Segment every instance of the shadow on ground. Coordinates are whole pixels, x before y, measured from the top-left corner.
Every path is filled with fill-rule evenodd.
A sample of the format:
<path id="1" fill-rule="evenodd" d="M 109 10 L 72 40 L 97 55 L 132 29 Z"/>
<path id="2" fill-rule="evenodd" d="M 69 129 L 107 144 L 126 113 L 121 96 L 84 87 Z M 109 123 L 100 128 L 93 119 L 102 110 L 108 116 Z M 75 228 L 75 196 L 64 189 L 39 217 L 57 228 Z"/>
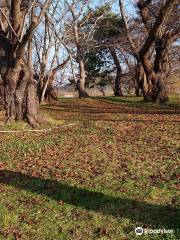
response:
<path id="1" fill-rule="evenodd" d="M 103 107 L 102 109 L 93 107 L 93 108 L 88 107 L 84 106 L 79 107 L 75 106 L 65 106 L 61 104 L 57 107 L 57 105 L 53 106 L 53 105 L 42 106 L 43 109 L 49 109 L 53 111 L 60 112 L 67 112 L 71 111 L 73 113 L 81 113 L 94 114 L 98 113 L 99 114 L 121 114 L 131 114 L 135 115 L 144 114 L 169 115 L 171 115 L 180 114 L 180 110 L 140 110 L 136 110 L 138 109 L 131 110 L 120 108 L 105 108 Z"/>
<path id="2" fill-rule="evenodd" d="M 51 180 L 28 176 L 18 172 L 9 171 L 5 170 L 0 170 L 0 183 L 13 186 L 18 189 L 21 189 L 46 196 L 58 202 L 62 201 L 66 204 L 70 204 L 74 206 L 79 207 L 83 209 L 90 210 L 103 213 L 105 215 L 112 215 L 118 219 L 123 218 L 127 218 L 133 221 L 137 221 L 143 225 L 147 224 L 156 227 L 165 227 L 169 229 L 178 229 L 178 219 L 180 219 L 180 209 L 178 209 L 166 206 L 149 204 L 143 201 L 140 201 L 123 198 L 115 197 L 98 192 L 81 188 L 76 186 L 71 186 L 65 183 L 58 182 L 54 180 Z"/>
<path id="3" fill-rule="evenodd" d="M 64 103 L 60 101 L 55 104 L 41 105 L 41 108 L 51 110 L 56 112 L 60 112 L 64 113 L 69 112 L 81 114 L 81 113 L 90 114 L 126 114 L 124 115 L 129 114 L 136 115 L 143 114 L 164 115 L 169 115 L 180 114 L 180 106 L 178 103 L 177 106 L 170 107 L 170 105 L 164 105 L 160 107 L 160 105 L 157 105 L 156 107 L 151 104 L 141 101 L 135 101 L 135 102 L 128 100 L 120 98 L 111 98 L 105 97 L 103 98 L 93 98 L 93 104 L 88 104 L 87 106 L 87 103 L 78 105 L 80 104 L 77 103 L 72 101 Z M 116 103 L 126 103 L 124 104 L 114 104 Z"/>

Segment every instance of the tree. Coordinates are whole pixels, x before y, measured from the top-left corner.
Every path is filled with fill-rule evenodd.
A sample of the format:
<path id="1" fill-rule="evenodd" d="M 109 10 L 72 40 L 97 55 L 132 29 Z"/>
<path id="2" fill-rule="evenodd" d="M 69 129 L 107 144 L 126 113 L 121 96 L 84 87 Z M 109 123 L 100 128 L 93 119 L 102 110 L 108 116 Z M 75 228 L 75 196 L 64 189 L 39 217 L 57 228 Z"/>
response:
<path id="1" fill-rule="evenodd" d="M 61 63 L 60 57 L 61 59 L 60 50 L 62 50 L 61 43 L 59 38 L 60 38 L 58 34 L 56 34 L 56 30 L 53 23 L 52 25 L 53 18 L 56 18 L 55 14 L 58 6 L 56 5 L 53 10 L 54 16 L 52 13 L 50 17 L 46 12 L 45 16 L 45 20 L 43 26 L 38 30 L 34 34 L 34 47 L 35 45 L 34 53 L 35 57 L 34 63 L 35 77 L 38 82 L 38 94 L 39 102 L 41 103 L 45 100 L 51 101 L 52 99 L 57 101 L 58 97 L 54 87 L 54 81 L 58 71 L 62 70 L 69 61 L 69 56 Z"/>
<path id="2" fill-rule="evenodd" d="M 95 29 L 95 32 L 94 37 L 98 44 L 100 48 L 107 48 L 111 55 L 113 61 L 116 68 L 116 76 L 114 84 L 114 95 L 117 96 L 121 96 L 123 95 L 121 87 L 121 83 L 122 69 L 118 55 L 117 42 L 121 41 L 118 39 L 122 38 L 124 30 L 124 26 L 122 20 L 117 14 L 113 13 L 111 9 L 108 4 L 107 4 L 94 11 L 94 15 L 97 15 L 101 13 L 101 11 L 105 11 L 105 15 L 104 16 L 98 23 Z"/>
<path id="3" fill-rule="evenodd" d="M 85 69 L 87 73 L 87 78 L 86 82 L 88 87 L 91 88 L 97 87 L 97 88 L 105 97 L 105 90 L 104 92 L 105 87 L 110 86 L 108 85 L 112 86 L 112 87 L 115 92 L 114 86 L 114 82 L 113 84 L 110 78 L 109 80 L 109 74 L 113 72 L 114 72 L 115 68 L 112 63 L 111 55 L 110 55 L 109 51 L 105 48 L 100 48 L 102 49 L 97 49 L 91 50 L 91 49 L 86 53 L 85 58 Z"/>
<path id="4" fill-rule="evenodd" d="M 180 28 L 178 22 L 177 25 L 172 24 L 172 20 L 177 22 L 178 18 L 178 9 L 177 5 L 179 1 L 177 0 L 156 1 L 152 0 L 140 0 L 136 3 L 139 10 L 139 16 L 140 16 L 145 29 L 145 36 L 142 46 L 137 50 L 135 45 L 131 38 L 124 11 L 122 5 L 122 0 L 119 1 L 122 15 L 126 26 L 126 33 L 137 60 L 141 69 L 143 66 L 143 74 L 144 74 L 143 81 L 147 81 L 148 87 L 147 91 L 144 92 L 144 96 L 145 100 L 154 102 L 163 103 L 167 101 L 168 97 L 166 87 L 166 80 L 168 76 L 168 53 L 169 49 L 174 41 L 176 41 Z M 153 10 L 156 9 L 156 12 Z M 141 73 L 142 71 L 138 71 Z"/>
<path id="5" fill-rule="evenodd" d="M 0 71 L 3 82 L 4 88 L 4 92 L 6 116 L 6 122 L 13 120 L 27 120 L 33 127 L 37 126 L 37 105 L 36 82 L 34 78 L 33 79 L 33 74 L 26 62 L 24 56 L 28 42 L 31 38 L 35 29 L 39 24 L 51 0 L 47 0 L 43 3 L 36 4 L 37 12 L 41 11 L 39 15 L 34 14 L 31 19 L 29 24 L 27 24 L 27 20 L 31 13 L 33 8 L 35 7 L 36 1 L 12 0 L 9 5 L 6 1 L 1 1 L 0 16 L 1 21 L 0 22 Z"/>
<path id="6" fill-rule="evenodd" d="M 94 33 L 99 22 L 103 19 L 106 14 L 106 8 L 97 14 L 94 14 L 94 10 L 91 7 L 91 1 L 86 1 L 86 4 L 84 4 L 84 1 L 75 1 L 75 0 L 70 3 L 66 1 L 71 14 L 70 17 L 71 20 L 68 19 L 67 28 L 68 28 L 67 33 L 67 39 L 63 40 L 65 44 L 70 56 L 73 75 L 74 81 L 76 85 L 76 89 L 77 89 L 79 93 L 79 97 L 88 97 L 85 87 L 86 86 L 87 74 L 85 67 L 86 57 L 86 53 L 90 50 L 94 49 L 96 43 L 94 37 Z M 77 74 L 76 68 L 77 64 L 79 70 Z M 71 27 L 69 30 L 69 25 Z"/>
<path id="7" fill-rule="evenodd" d="M 85 98 L 89 97 L 88 93 L 86 92 L 85 85 L 86 76 L 84 62 L 84 46 L 83 46 L 85 41 L 82 41 L 81 37 L 80 39 L 82 28 L 82 26 L 79 19 L 83 12 L 83 1 L 81 2 L 81 6 L 78 6 L 78 2 L 73 1 L 73 3 L 71 4 L 66 1 L 66 5 L 67 4 L 72 16 L 72 26 L 74 42 L 76 47 L 76 58 L 78 63 L 79 69 L 79 77 L 77 78 L 76 82 L 76 86 L 79 94 L 79 98 Z"/>

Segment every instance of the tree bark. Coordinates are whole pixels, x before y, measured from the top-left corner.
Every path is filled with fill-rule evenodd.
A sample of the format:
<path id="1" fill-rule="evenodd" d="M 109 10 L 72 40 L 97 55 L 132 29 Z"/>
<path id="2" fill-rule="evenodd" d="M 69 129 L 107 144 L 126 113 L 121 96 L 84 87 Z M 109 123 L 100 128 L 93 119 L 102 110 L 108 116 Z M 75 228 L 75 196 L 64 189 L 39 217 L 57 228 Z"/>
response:
<path id="1" fill-rule="evenodd" d="M 32 127 L 36 127 L 37 125 L 37 107 L 38 109 L 37 102 L 36 81 L 34 80 L 30 71 L 28 67 L 22 66 L 18 66 L 16 67 L 8 68 L 7 74 L 3 76 L 2 76 L 4 84 L 4 92 L 5 104 L 6 118 L 6 122 L 14 121 L 27 120 Z"/>
<path id="2" fill-rule="evenodd" d="M 78 59 L 80 72 L 80 76 L 78 80 L 77 81 L 77 89 L 79 94 L 79 98 L 88 98 L 89 96 L 87 92 L 86 93 L 85 84 L 86 75 L 85 72 L 85 68 L 83 60 L 81 58 L 80 53 L 78 53 Z"/>
<path id="3" fill-rule="evenodd" d="M 139 52 L 139 58 L 143 66 L 146 75 L 148 86 L 148 91 L 145 96 L 145 100 L 150 101 L 152 101 L 162 103 L 168 101 L 168 97 L 165 84 L 165 78 L 167 77 L 165 73 L 162 68 L 156 67 L 162 65 L 164 61 L 167 56 L 168 51 L 167 48 L 162 48 L 161 43 L 162 39 L 164 41 L 162 37 L 161 29 L 164 23 L 164 20 L 168 18 L 170 15 L 174 7 L 177 2 L 177 0 L 166 0 L 165 4 L 163 6 L 160 10 L 155 22 L 150 30 L 147 38 L 145 42 Z M 155 68 L 154 69 L 149 59 L 148 52 L 152 45 L 155 41 L 157 41 L 155 44 L 156 58 L 154 64 Z M 161 45 L 158 48 L 157 42 Z M 169 33 L 164 33 L 167 37 Z M 157 36 L 161 36 L 158 40 Z"/>
<path id="4" fill-rule="evenodd" d="M 3 82 L 0 74 L 0 109 L 1 111 L 4 107 L 4 87 Z"/>
<path id="5" fill-rule="evenodd" d="M 122 70 L 119 60 L 117 56 L 116 50 L 114 48 L 110 48 L 110 50 L 114 63 L 116 67 L 117 73 L 116 72 L 116 77 L 114 87 L 114 95 L 117 96 L 123 96 L 122 90 L 121 87 L 121 82 Z"/>
<path id="6" fill-rule="evenodd" d="M 39 101 L 41 104 L 44 100 L 48 100 L 48 102 L 54 101 L 58 101 L 58 95 L 56 91 L 54 86 L 53 85 L 56 75 L 59 70 L 63 69 L 68 62 L 70 58 L 69 55 L 66 60 L 61 64 L 57 65 L 55 68 L 51 67 L 50 72 L 45 77 L 45 71 L 42 71 L 42 73 L 40 77 L 37 75 L 35 76 L 38 82 L 38 93 Z"/>
<path id="7" fill-rule="evenodd" d="M 145 100 L 147 96 L 147 90 L 145 84 L 146 86 L 146 75 L 144 71 L 143 67 L 141 63 L 138 63 L 136 67 L 136 86 L 135 90 L 136 92 L 136 96 L 140 96 L 140 91 L 141 91 L 144 98 Z"/>
<path id="8" fill-rule="evenodd" d="M 169 69 L 168 58 L 168 40 L 166 40 L 166 38 L 161 37 L 163 38 L 156 39 L 155 44 L 156 57 L 154 63 L 154 68 L 155 78 L 153 82 L 152 83 L 152 89 L 153 99 L 155 102 L 162 103 L 168 101 L 168 96 L 166 88 L 166 83 L 165 83 L 168 73 Z"/>
<path id="9" fill-rule="evenodd" d="M 75 15 L 74 9 L 70 6 L 68 5 L 71 11 L 73 18 L 74 22 L 73 27 L 75 41 L 76 45 L 77 53 L 77 59 L 79 66 L 79 75 L 80 75 L 79 79 L 78 79 L 76 84 L 79 95 L 79 98 L 88 98 L 89 96 L 87 92 L 86 93 L 85 84 L 86 76 L 84 63 L 83 50 L 82 46 L 80 45 L 79 36 L 78 27 L 78 23 L 77 19 Z"/>
<path id="10" fill-rule="evenodd" d="M 157 36 L 162 36 L 162 27 L 165 22 L 169 17 L 172 12 L 174 7 L 178 0 L 166 0 L 160 10 L 152 26 L 149 21 L 150 18 L 149 13 L 148 5 L 153 1 L 151 0 L 139 0 L 137 3 L 140 13 L 141 18 L 148 33 L 148 35 L 143 45 L 138 52 L 137 49 L 130 35 L 127 21 L 122 0 L 119 0 L 119 4 L 121 12 L 122 17 L 124 21 L 128 40 L 138 62 L 142 64 L 143 69 L 148 86 L 148 90 L 143 92 L 144 98 L 146 101 L 165 102 L 169 99 L 168 98 L 165 84 L 165 80 L 167 76 L 164 70 L 166 65 L 168 52 L 167 48 L 163 49 L 156 44 L 155 49 L 156 55 L 153 69 L 153 63 L 150 62 L 149 55 L 149 51 L 153 44 L 157 38 Z M 141 78 L 139 73 L 138 81 L 140 84 L 143 82 Z M 167 37 L 169 33 L 166 32 Z M 137 69 L 139 72 L 140 73 L 139 69 Z M 161 66 L 164 65 L 164 67 Z"/>
<path id="11" fill-rule="evenodd" d="M 36 82 L 33 78 L 32 70 L 25 64 L 24 60 L 24 56 L 26 48 L 27 43 L 31 40 L 33 32 L 40 22 L 44 14 L 44 13 L 50 2 L 50 0 L 46 0 L 42 6 L 41 11 L 38 17 L 33 17 L 30 22 L 29 27 L 25 30 L 26 15 L 28 12 L 28 6 L 22 7 L 23 1 L 21 0 L 12 0 L 11 3 L 10 8 L 6 8 L 7 12 L 6 14 L 9 19 L 6 29 L 2 29 L 2 24 L 0 24 L 0 73 L 3 81 L 4 91 L 4 97 L 6 116 L 6 122 L 13 120 L 27 120 L 33 127 L 37 127 L 37 108 L 38 106 L 37 101 Z"/>

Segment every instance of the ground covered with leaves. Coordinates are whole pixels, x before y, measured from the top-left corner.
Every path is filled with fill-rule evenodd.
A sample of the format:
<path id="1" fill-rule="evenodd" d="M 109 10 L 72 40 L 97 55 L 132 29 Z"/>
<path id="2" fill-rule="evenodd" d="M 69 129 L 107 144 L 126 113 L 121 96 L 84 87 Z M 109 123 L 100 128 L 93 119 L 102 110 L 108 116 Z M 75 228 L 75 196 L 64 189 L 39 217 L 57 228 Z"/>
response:
<path id="1" fill-rule="evenodd" d="M 179 223 L 180 215 L 179 206 L 180 198 L 178 190 L 180 189 L 178 174 L 178 161 L 180 154 L 180 102 L 178 98 L 174 98 L 166 106 L 144 103 L 141 98 L 127 97 L 122 98 L 107 97 L 82 100 L 76 99 L 60 99 L 59 103 L 41 106 L 41 113 L 50 119 L 51 125 L 58 126 L 51 131 L 45 132 L 0 133 L 0 239 L 67 240 L 71 239 L 76 240 L 110 239 L 114 240 L 153 239 L 180 239 L 180 228 Z M 145 234 L 138 237 L 133 230 L 138 226 L 148 229 L 174 229 L 172 234 Z M 0 130 L 20 128 L 19 125 L 2 126 Z M 4 119 L 2 113 L 0 114 L 0 121 Z"/>

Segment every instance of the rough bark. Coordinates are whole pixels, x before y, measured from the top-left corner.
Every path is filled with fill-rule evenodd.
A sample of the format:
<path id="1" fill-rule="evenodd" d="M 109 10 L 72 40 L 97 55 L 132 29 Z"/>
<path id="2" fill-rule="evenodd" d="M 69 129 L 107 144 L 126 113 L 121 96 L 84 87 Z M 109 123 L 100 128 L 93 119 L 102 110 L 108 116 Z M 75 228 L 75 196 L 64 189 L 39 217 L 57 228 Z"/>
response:
<path id="1" fill-rule="evenodd" d="M 4 108 L 4 87 L 3 82 L 0 74 L 0 110 L 3 110 Z"/>
<path id="2" fill-rule="evenodd" d="M 125 23 L 127 37 L 131 46 L 131 48 L 137 60 L 137 62 L 142 64 L 143 69 L 148 86 L 148 90 L 143 93 L 145 101 L 166 102 L 168 98 L 166 89 L 165 82 L 167 75 L 164 70 L 166 66 L 167 59 L 168 53 L 168 49 L 160 47 L 156 44 L 155 49 L 156 55 L 154 64 L 149 60 L 149 51 L 153 44 L 159 37 L 162 39 L 162 36 L 168 36 L 169 32 L 163 33 L 164 30 L 163 25 L 168 18 L 171 14 L 175 5 L 179 0 L 168 0 L 164 1 L 164 5 L 161 8 L 152 26 L 149 20 L 149 4 L 153 1 L 149 0 L 139 0 L 137 3 L 140 13 L 141 18 L 148 33 L 148 35 L 144 43 L 139 51 L 137 51 L 133 41 L 130 35 L 126 17 L 125 16 L 125 12 L 123 6 L 123 1 L 119 0 L 120 8 L 123 19 Z M 140 84 L 143 82 L 141 78 L 138 79 Z M 161 66 L 164 65 L 164 67 Z M 141 74 L 138 75 L 141 76 Z M 142 88 L 143 91 L 143 85 Z"/>
<path id="3" fill-rule="evenodd" d="M 148 52 L 150 48 L 154 42 L 156 38 L 160 32 L 163 24 L 164 24 L 164 20 L 168 18 L 172 11 L 174 7 L 177 2 L 177 0 L 167 0 L 163 7 L 161 8 L 159 13 L 157 17 L 155 22 L 150 30 L 147 38 L 140 51 L 139 52 L 139 56 L 142 62 L 143 65 L 144 63 L 144 59 L 147 58 Z"/>
<path id="4" fill-rule="evenodd" d="M 136 81 L 137 83 L 135 91 L 136 89 L 136 96 L 140 96 L 140 90 L 142 93 L 145 100 L 147 96 L 146 80 L 146 75 L 144 71 L 143 67 L 141 63 L 138 63 L 136 69 L 136 77 L 137 77 Z"/>
<path id="5" fill-rule="evenodd" d="M 9 68 L 6 74 L 2 76 L 4 84 L 4 96 L 6 116 L 6 122 L 17 120 L 27 120 L 30 124 L 31 126 L 36 127 L 37 125 L 37 103 L 36 98 L 37 94 L 36 91 L 36 84 L 35 80 L 31 77 L 31 73 L 27 66 L 22 65 L 17 67 Z"/>
<path id="6" fill-rule="evenodd" d="M 85 72 L 85 68 L 83 60 L 81 58 L 80 53 L 78 53 L 78 60 L 79 64 L 80 76 L 78 80 L 77 81 L 77 89 L 79 94 L 79 98 L 88 98 L 89 96 L 87 92 L 86 93 L 85 84 L 86 75 Z"/>
<path id="7" fill-rule="evenodd" d="M 26 97 L 25 104 L 26 102 L 25 114 L 25 118 L 27 119 L 31 126 L 36 127 L 37 125 L 37 117 L 38 107 L 37 90 L 37 82 L 33 79 L 32 74 L 30 74 L 30 78 L 28 82 L 27 81 L 26 92 L 27 92 Z"/>
<path id="8" fill-rule="evenodd" d="M 53 99 L 53 101 L 57 101 L 58 100 L 58 96 L 56 91 L 55 90 L 54 85 L 53 87 L 54 76 L 45 76 L 45 78 L 43 80 L 43 84 L 39 84 L 39 91 L 38 95 L 39 99 L 39 102 L 42 103 L 45 101 L 51 102 Z M 42 80 L 41 81 L 42 83 Z"/>
<path id="9" fill-rule="evenodd" d="M 114 87 L 114 95 L 117 96 L 123 96 L 122 90 L 121 87 L 121 82 L 122 70 L 119 60 L 117 56 L 117 54 L 114 48 L 110 48 L 110 50 L 114 63 L 116 67 L 116 77 Z"/>
<path id="10" fill-rule="evenodd" d="M 36 82 L 33 78 L 32 70 L 26 64 L 24 60 L 24 56 L 26 47 L 28 42 L 31 38 L 34 30 L 39 24 L 50 1 L 51 0 L 46 0 L 42 8 L 40 15 L 32 18 L 29 26 L 25 32 L 25 25 L 26 15 L 29 11 L 28 6 L 25 1 L 19 0 L 12 0 L 11 3 L 10 8 L 7 9 L 7 15 L 5 18 L 7 25 L 5 30 L 0 23 L 0 73 L 3 81 L 4 91 L 4 99 L 6 114 L 6 122 L 17 120 L 27 120 L 35 128 L 37 124 L 37 103 Z"/>
<path id="11" fill-rule="evenodd" d="M 140 59 L 146 74 L 147 81 L 148 85 L 148 92 L 146 93 L 145 100 L 157 102 L 162 103 L 168 101 L 168 97 L 165 84 L 165 80 L 167 76 L 164 71 L 162 66 L 161 68 L 160 65 L 164 65 L 164 62 L 166 62 L 166 60 L 168 52 L 167 48 L 161 45 L 161 41 L 165 40 L 164 36 L 168 36 L 168 33 L 161 34 L 161 29 L 166 18 L 167 20 L 177 2 L 177 0 L 167 0 L 164 5 L 160 10 L 155 22 L 150 30 L 147 38 L 140 51 L 139 52 L 139 59 Z M 150 48 L 156 40 L 155 47 L 156 56 L 154 64 L 155 68 L 153 68 L 153 66 L 149 59 L 148 53 Z"/>
<path id="12" fill-rule="evenodd" d="M 163 38 L 156 39 L 155 44 L 156 57 L 154 63 L 154 68 L 155 78 L 153 82 L 152 83 L 152 93 L 153 101 L 160 103 L 162 103 L 168 101 L 168 96 L 166 88 L 166 83 L 165 83 L 168 73 L 169 68 L 168 61 L 168 40 L 166 40 L 166 38 L 161 37 Z"/>

